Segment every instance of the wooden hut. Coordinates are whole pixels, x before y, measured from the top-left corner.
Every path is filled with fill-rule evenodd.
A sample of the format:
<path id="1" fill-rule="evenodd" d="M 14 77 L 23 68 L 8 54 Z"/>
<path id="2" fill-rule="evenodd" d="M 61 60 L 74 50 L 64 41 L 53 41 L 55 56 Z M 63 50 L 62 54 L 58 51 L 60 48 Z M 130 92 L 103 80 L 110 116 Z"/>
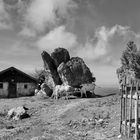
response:
<path id="1" fill-rule="evenodd" d="M 37 83 L 36 79 L 19 70 L 14 67 L 10 67 L 10 68 L 4 70 L 0 72 L 0 97 L 6 97 L 11 98 L 23 96 L 29 96 L 33 94 Z"/>

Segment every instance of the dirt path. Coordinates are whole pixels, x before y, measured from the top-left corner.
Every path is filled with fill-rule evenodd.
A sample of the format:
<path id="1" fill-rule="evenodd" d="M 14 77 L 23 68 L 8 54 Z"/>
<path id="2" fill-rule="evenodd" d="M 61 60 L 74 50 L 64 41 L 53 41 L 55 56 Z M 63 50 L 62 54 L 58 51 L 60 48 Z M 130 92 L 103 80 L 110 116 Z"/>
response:
<path id="1" fill-rule="evenodd" d="M 41 115 L 44 119 L 45 121 L 47 116 L 48 117 L 49 117 L 48 120 L 50 118 L 55 119 L 53 118 L 58 118 L 62 115 L 67 111 L 71 109 L 75 109 L 74 108 L 79 106 L 84 103 L 89 101 L 89 99 L 80 99 L 82 100 L 71 101 L 67 101 L 66 104 L 56 105 L 51 106 L 48 111 L 48 109 L 46 109 L 42 108 L 44 109 L 41 114 Z M 49 115 L 46 116 L 47 113 Z"/>
<path id="2" fill-rule="evenodd" d="M 27 98 L 21 98 L 14 100 L 15 99 L 5 100 L 1 100 L 0 105 L 0 109 L 9 109 L 12 102 L 12 107 L 13 107 L 25 104 L 28 107 L 31 114 L 31 118 L 21 120 L 16 122 L 11 120 L 5 120 L 5 118 L 1 116 L 0 119 L 0 123 L 2 123 L 4 119 L 5 121 L 4 127 L 6 125 L 14 126 L 10 130 L 5 127 L 0 129 L 0 138 L 3 140 L 31 140 L 31 138 L 36 137 L 37 140 L 95 140 L 118 140 L 117 136 L 119 135 L 119 120 L 120 116 L 119 103 L 119 96 L 109 96 L 111 97 L 99 98 L 82 99 L 66 100 L 62 100 L 56 101 L 49 99 L 40 100 L 33 97 Z M 5 107 L 4 102 L 7 102 Z"/>
<path id="3" fill-rule="evenodd" d="M 84 103 L 89 101 L 91 99 L 82 99 L 77 102 L 70 102 L 69 104 L 61 106 L 60 108 L 59 106 L 60 110 L 59 108 L 58 113 L 56 113 L 58 116 L 59 117 L 65 113 L 67 111 L 71 109 L 75 109 L 74 108 L 79 106 Z"/>

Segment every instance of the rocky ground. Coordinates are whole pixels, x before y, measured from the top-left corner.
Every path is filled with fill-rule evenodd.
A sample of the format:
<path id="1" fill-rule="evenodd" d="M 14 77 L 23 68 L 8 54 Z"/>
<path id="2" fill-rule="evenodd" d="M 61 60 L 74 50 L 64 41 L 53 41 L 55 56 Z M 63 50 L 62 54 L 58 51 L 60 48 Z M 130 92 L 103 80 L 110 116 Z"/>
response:
<path id="1" fill-rule="evenodd" d="M 118 94 L 99 98 L 85 98 L 79 99 L 81 98 L 67 100 L 61 99 L 57 101 L 50 99 L 41 99 L 34 97 L 25 97 L 13 99 L 0 99 L 0 140 L 58 140 L 118 140 L 119 132 L 120 108 L 120 96 Z M 8 119 L 7 115 L 7 111 L 13 107 L 21 106 L 23 105 L 30 109 L 28 111 L 30 117 L 25 119 L 16 121 L 11 119 Z"/>

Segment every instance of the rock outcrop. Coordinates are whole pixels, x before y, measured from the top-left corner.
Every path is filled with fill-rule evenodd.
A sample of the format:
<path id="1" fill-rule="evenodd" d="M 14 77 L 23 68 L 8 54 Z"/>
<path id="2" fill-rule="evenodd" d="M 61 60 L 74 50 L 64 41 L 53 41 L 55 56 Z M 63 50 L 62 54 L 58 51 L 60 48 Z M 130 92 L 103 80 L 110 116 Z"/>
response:
<path id="1" fill-rule="evenodd" d="M 43 51 L 41 55 L 44 63 L 44 66 L 45 70 L 49 71 L 50 73 L 50 75 L 49 75 L 52 80 L 54 85 L 52 85 L 50 86 L 53 87 L 55 85 L 60 85 L 62 83 L 59 77 L 57 70 L 57 68 L 54 61 L 49 54 L 45 51 Z"/>
<path id="2" fill-rule="evenodd" d="M 41 88 L 41 90 L 45 92 L 47 97 L 48 95 L 50 97 L 51 96 L 53 91 L 52 91 L 46 83 L 42 83 Z"/>
<path id="3" fill-rule="evenodd" d="M 60 84 L 67 85 L 68 85 L 72 87 L 80 87 L 81 83 L 82 84 L 88 83 L 95 82 L 95 78 L 90 71 L 90 70 L 84 62 L 83 59 L 82 59 L 78 57 L 74 57 L 70 59 L 70 57 L 69 53 L 66 49 L 62 48 L 56 48 L 52 54 L 51 52 L 51 57 L 47 52 L 43 51 L 42 55 L 41 53 L 44 63 L 45 72 L 45 82 L 49 88 L 53 90 L 56 85 L 62 85 Z"/>
<path id="4" fill-rule="evenodd" d="M 65 63 L 69 61 L 70 60 L 70 56 L 68 51 L 66 49 L 62 48 L 56 48 L 52 54 L 51 52 L 51 56 L 55 63 L 56 67 L 58 67 L 63 61 Z"/>
<path id="5" fill-rule="evenodd" d="M 87 66 L 84 62 L 83 59 L 82 59 L 78 57 L 74 57 L 72 58 L 65 64 L 66 63 L 61 63 L 57 69 L 58 72 L 61 79 L 64 85 L 65 83 L 67 86 L 67 84 L 73 87 L 78 86 L 85 83 L 89 83 L 93 82 L 94 77 L 93 79 L 92 74 Z"/>
<path id="6" fill-rule="evenodd" d="M 8 111 L 8 115 L 9 119 L 12 118 L 14 120 L 19 120 L 24 118 L 28 118 L 29 116 L 27 112 L 28 108 L 27 108 L 23 106 L 18 106 L 20 107 L 15 108 L 17 107 L 11 109 Z"/>
<path id="7" fill-rule="evenodd" d="M 56 84 L 54 80 L 50 71 L 51 70 L 45 70 L 44 76 L 45 76 L 44 84 L 45 83 L 46 83 L 48 87 L 52 90 L 55 86 Z M 61 81 L 61 83 L 62 83 L 62 82 Z"/>

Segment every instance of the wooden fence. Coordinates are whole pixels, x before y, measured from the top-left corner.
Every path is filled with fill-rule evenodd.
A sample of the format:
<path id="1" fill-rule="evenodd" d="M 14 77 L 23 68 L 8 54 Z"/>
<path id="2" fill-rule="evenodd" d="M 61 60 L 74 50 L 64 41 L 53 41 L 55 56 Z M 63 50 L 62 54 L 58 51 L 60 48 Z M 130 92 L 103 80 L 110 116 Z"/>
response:
<path id="1" fill-rule="evenodd" d="M 120 127 L 120 131 L 121 135 L 125 136 L 125 137 L 129 138 L 133 137 L 134 139 L 135 140 L 140 140 L 139 134 L 140 126 L 139 109 L 140 92 L 139 89 L 140 85 L 138 81 L 136 81 L 134 85 L 133 81 L 131 84 L 127 85 L 128 84 L 123 84 L 121 90 L 121 116 Z"/>

